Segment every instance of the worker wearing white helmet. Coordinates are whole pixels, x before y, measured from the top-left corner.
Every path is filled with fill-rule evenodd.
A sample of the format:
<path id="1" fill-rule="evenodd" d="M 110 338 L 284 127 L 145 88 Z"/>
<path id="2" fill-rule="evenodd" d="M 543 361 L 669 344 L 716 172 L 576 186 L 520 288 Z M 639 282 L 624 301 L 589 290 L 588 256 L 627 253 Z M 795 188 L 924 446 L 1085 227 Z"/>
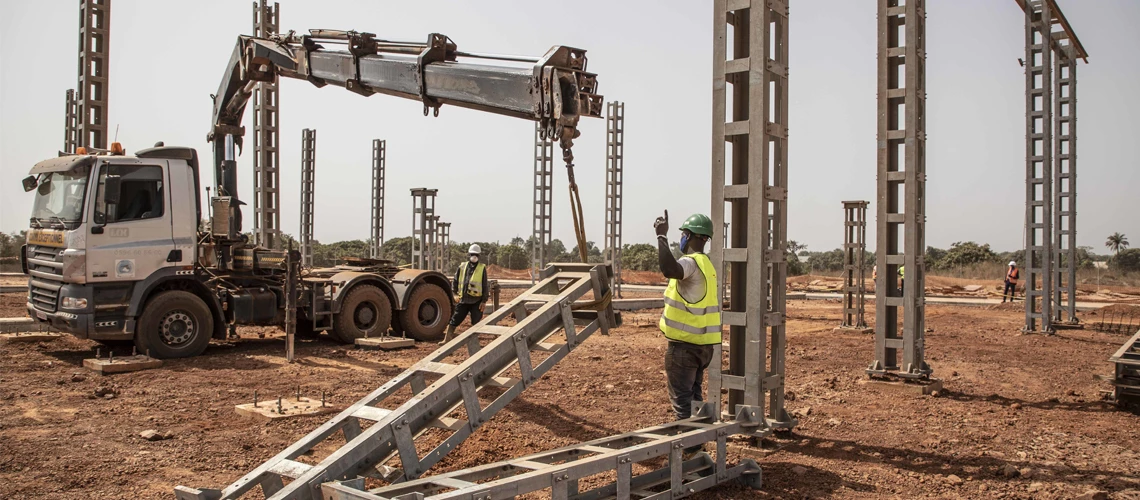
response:
<path id="1" fill-rule="evenodd" d="M 482 320 L 483 309 L 489 290 L 488 278 L 485 265 L 480 262 L 481 249 L 478 244 L 472 244 L 468 251 L 468 261 L 460 264 L 455 275 L 456 306 L 447 328 L 444 343 L 449 342 L 452 338 L 458 325 L 469 315 L 472 326 Z"/>
<path id="2" fill-rule="evenodd" d="M 1018 270 L 1016 261 L 1010 261 L 1008 267 L 1004 283 L 1003 298 L 1002 303 L 1006 302 L 1006 298 L 1008 294 L 1009 302 L 1013 302 L 1015 295 L 1016 288 L 1019 277 L 1019 270 Z"/>

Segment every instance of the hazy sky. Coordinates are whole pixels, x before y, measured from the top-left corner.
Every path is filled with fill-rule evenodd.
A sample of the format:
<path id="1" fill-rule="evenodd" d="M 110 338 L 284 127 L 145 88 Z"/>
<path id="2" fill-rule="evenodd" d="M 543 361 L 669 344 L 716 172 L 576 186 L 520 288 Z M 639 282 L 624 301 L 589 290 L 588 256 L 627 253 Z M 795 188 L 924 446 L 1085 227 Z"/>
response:
<path id="1" fill-rule="evenodd" d="M 431 31 L 449 35 L 461 50 L 538 56 L 557 43 L 588 49 L 589 69 L 597 73 L 605 99 L 626 101 L 625 243 L 651 242 L 653 217 L 668 208 L 677 227 L 687 214 L 710 208 L 712 8 L 708 0 L 539 2 L 522 0 L 433 2 L 285 1 L 281 5 L 282 29 L 335 28 L 373 32 L 390 39 L 424 40 Z M 409 235 L 411 227 L 410 187 L 439 188 L 438 214 L 452 225 L 452 240 L 506 240 L 531 233 L 533 123 L 445 106 L 438 118 L 423 118 L 420 103 L 381 95 L 365 98 L 333 86 L 318 89 L 304 81 L 281 82 L 283 230 L 297 234 L 301 128 L 317 128 L 315 237 L 322 241 L 368 238 L 369 226 L 371 139 L 388 140 L 386 238 Z M 928 0 L 928 91 L 927 244 L 942 247 L 964 240 L 987 242 L 1002 251 L 1023 246 L 1024 130 L 1023 15 L 1013 0 Z M 791 63 L 789 236 L 822 251 L 842 244 L 842 200 L 875 198 L 876 8 L 872 0 L 793 0 L 791 4 Z M 244 0 L 154 1 L 114 0 L 111 20 L 110 127 L 130 152 L 160 142 L 194 147 L 208 159 L 211 101 L 237 36 L 251 32 L 251 2 Z M 1078 243 L 1103 252 L 1105 236 L 1118 230 L 1140 240 L 1137 199 L 1140 127 L 1140 0 L 1058 0 L 1091 56 L 1079 69 Z M 18 182 L 35 162 L 53 156 L 62 147 L 64 93 L 76 85 L 78 0 L 2 1 L 0 8 L 0 231 L 26 229 L 31 200 Z M 603 242 L 605 121 L 585 119 L 575 152 L 590 241 Z M 554 236 L 573 246 L 564 172 L 558 162 L 555 175 Z M 239 157 L 241 195 L 249 202 L 252 189 L 252 151 Z M 204 169 L 203 185 L 213 185 L 211 169 Z M 252 213 L 246 210 L 246 231 L 252 227 Z"/>

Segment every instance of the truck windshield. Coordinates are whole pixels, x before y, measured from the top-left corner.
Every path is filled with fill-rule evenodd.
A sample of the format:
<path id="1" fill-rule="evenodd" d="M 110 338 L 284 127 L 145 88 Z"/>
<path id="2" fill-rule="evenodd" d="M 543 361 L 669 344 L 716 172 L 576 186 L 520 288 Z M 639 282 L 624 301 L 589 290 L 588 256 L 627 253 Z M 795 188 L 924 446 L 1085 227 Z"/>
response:
<path id="1" fill-rule="evenodd" d="M 53 172 L 43 175 L 36 190 L 31 218 L 33 223 L 53 225 L 79 222 L 82 216 L 86 192 L 86 186 L 90 172 L 90 166 L 82 166 L 66 172 Z"/>

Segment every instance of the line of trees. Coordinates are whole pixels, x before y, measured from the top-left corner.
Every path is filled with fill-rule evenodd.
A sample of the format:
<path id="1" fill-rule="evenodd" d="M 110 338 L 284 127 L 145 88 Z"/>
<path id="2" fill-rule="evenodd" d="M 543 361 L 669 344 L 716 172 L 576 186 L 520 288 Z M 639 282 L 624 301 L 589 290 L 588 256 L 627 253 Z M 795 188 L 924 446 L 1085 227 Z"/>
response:
<path id="1" fill-rule="evenodd" d="M 996 252 L 987 244 L 966 241 L 953 243 L 948 249 L 927 247 L 924 257 L 928 270 L 950 270 L 982 264 L 1014 261 L 1023 267 L 1025 263 L 1024 249 L 1008 252 Z M 511 269 L 525 269 L 530 266 L 535 238 L 514 237 L 506 245 L 495 242 L 452 242 L 449 246 L 450 262 L 457 264 L 466 259 L 467 250 L 471 243 L 478 243 L 483 250 L 482 259 L 484 263 Z M 1107 262 L 1107 268 L 1119 272 L 1140 272 L 1140 248 L 1131 248 L 1126 235 L 1114 233 L 1106 238 L 1105 247 L 1112 252 L 1111 256 L 1094 254 L 1091 247 L 1078 247 L 1077 252 L 1078 269 L 1092 269 L 1096 262 Z M 842 270 L 844 263 L 844 250 L 809 251 L 806 245 L 789 239 L 786 255 L 789 275 L 798 275 L 816 272 L 837 272 Z M 314 264 L 318 266 L 334 265 L 347 257 L 363 257 L 368 255 L 369 244 L 368 240 L 345 240 L 326 244 L 313 240 Z M 637 271 L 658 271 L 657 247 L 653 243 L 623 244 L 622 259 L 623 269 Z M 381 257 L 405 266 L 411 262 L 412 237 L 401 237 L 386 241 L 381 249 Z M 577 262 L 579 258 L 577 246 L 567 249 L 564 243 L 556 238 L 546 246 L 545 253 L 547 262 Z M 20 246 L 24 243 L 26 230 L 9 233 L 0 233 L 0 257 L 17 258 Z M 589 262 L 603 262 L 605 253 L 592 242 L 588 242 L 587 253 Z M 875 256 L 871 251 L 864 254 L 865 267 L 869 271 L 875 264 Z M 293 241 L 295 249 L 298 245 L 291 235 L 283 234 L 283 243 Z M 674 256 L 681 256 L 677 243 L 672 243 L 671 248 Z"/>
<path id="2" fill-rule="evenodd" d="M 950 247 L 945 249 L 928 246 L 924 256 L 927 270 L 949 270 L 989 263 L 1007 263 L 1011 261 L 1017 262 L 1020 267 L 1025 265 L 1025 250 L 1019 250 L 1008 252 L 996 252 L 987 244 L 981 244 L 971 241 L 953 243 Z M 1096 262 L 1107 262 L 1108 268 L 1120 272 L 1140 272 L 1140 249 L 1128 249 L 1129 244 L 1124 234 L 1115 233 L 1106 240 L 1106 246 L 1115 253 L 1111 256 L 1099 255 L 1092 252 L 1092 247 L 1077 247 L 1076 256 L 1078 269 L 1092 269 Z M 796 275 L 817 272 L 837 272 L 843 269 L 845 256 L 842 249 L 815 252 L 807 250 L 807 246 L 790 239 L 787 256 L 789 275 Z M 871 269 L 875 263 L 875 255 L 871 252 L 866 252 L 864 258 L 866 268 Z M 1067 256 L 1062 256 L 1061 263 L 1064 263 Z"/>

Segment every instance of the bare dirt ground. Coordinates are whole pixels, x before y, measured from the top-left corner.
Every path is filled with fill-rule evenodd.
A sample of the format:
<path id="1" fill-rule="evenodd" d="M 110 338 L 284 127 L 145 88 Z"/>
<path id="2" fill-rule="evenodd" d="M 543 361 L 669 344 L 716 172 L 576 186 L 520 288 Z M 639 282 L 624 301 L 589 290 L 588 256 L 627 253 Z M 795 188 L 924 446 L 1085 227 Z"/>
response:
<path id="1" fill-rule="evenodd" d="M 767 440 L 758 460 L 764 471 L 764 490 L 755 492 L 731 484 L 703 494 L 698 498 L 1073 498 L 1093 489 L 1106 490 L 1111 498 L 1140 498 L 1140 418 L 1100 399 L 1105 385 L 1092 376 L 1111 372 L 1107 359 L 1125 337 L 1087 331 L 1066 331 L 1054 337 L 1018 334 L 1024 317 L 1020 307 L 927 306 L 927 356 L 946 389 L 937 397 L 901 393 L 867 381 L 862 371 L 872 358 L 872 336 L 834 331 L 839 315 L 838 301 L 793 301 L 789 303 L 787 366 L 788 407 L 801 422 L 792 433 Z M 335 405 L 350 404 L 434 349 L 432 344 L 394 352 L 355 351 L 325 340 L 300 343 L 297 363 L 284 363 L 282 342 L 275 337 L 212 345 L 201 358 L 169 361 L 157 370 L 101 377 L 81 369 L 81 361 L 99 344 L 70 337 L 47 344 L 0 344 L 0 498 L 170 498 L 173 485 L 224 487 L 326 420 L 320 416 L 265 423 L 238 418 L 232 407 L 251 401 L 254 389 L 265 399 L 291 395 L 299 383 L 305 396 L 318 397 L 323 389 Z M 664 341 L 653 326 L 659 311 L 626 313 L 626 324 L 607 338 L 596 334 L 447 457 L 435 470 L 445 471 L 503 459 L 662 423 L 671 419 L 662 368 Z M 0 294 L 0 316 L 22 315 L 22 294 Z M 139 432 L 150 429 L 172 433 L 172 439 L 152 442 L 139 438 Z M 277 335 L 272 329 L 241 329 L 242 336 Z M 728 459 L 739 459 L 745 451 L 735 450 Z"/>

